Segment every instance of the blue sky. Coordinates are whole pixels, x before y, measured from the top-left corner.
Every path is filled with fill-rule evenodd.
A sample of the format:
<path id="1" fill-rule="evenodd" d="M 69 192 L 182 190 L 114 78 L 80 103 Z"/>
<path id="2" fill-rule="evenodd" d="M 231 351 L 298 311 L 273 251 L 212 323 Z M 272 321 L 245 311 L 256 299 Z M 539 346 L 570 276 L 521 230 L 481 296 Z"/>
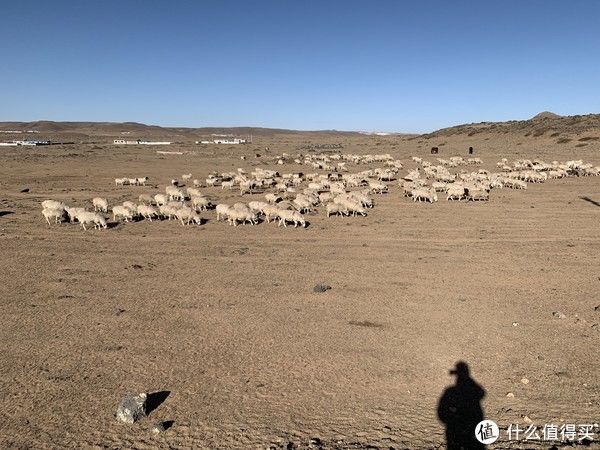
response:
<path id="1" fill-rule="evenodd" d="M 372 130 L 423 132 L 460 123 L 528 118 L 545 109 L 566 115 L 600 112 L 600 2 L 592 0 L 422 1 L 213 0 L 199 1 L 106 0 L 98 1 L 18 1 L 1 4 L 0 49 L 0 120 L 28 120 L 132 121 L 171 126 L 257 126 L 302 129 Z"/>

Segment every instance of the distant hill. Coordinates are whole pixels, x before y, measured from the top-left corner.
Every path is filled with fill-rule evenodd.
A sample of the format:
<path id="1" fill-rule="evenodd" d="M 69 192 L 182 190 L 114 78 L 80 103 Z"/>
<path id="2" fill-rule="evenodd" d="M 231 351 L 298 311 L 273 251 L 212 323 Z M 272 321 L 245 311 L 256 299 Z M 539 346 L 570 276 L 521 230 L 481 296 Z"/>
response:
<path id="1" fill-rule="evenodd" d="M 198 128 L 176 127 L 164 127 L 133 122 L 116 123 L 110 122 L 59 122 L 42 120 L 31 122 L 0 122 L 0 131 L 22 131 L 21 135 L 0 133 L 0 139 L 3 137 L 11 139 L 20 136 L 35 139 L 65 140 L 88 141 L 101 139 L 106 140 L 119 138 L 130 139 L 153 139 L 170 140 L 176 142 L 186 142 L 208 137 L 213 134 L 230 135 L 239 137 L 254 136 L 267 136 L 293 134 L 353 135 L 358 135 L 358 132 L 330 130 L 302 131 L 293 130 L 255 127 L 210 127 Z"/>
<path id="2" fill-rule="evenodd" d="M 485 122 L 459 125 L 438 130 L 421 136 L 425 138 L 433 138 L 456 135 L 464 135 L 473 136 L 479 134 L 516 134 L 535 137 L 555 135 L 576 135 L 592 131 L 598 131 L 600 134 L 600 114 L 577 115 L 571 116 L 561 116 L 551 112 L 546 111 L 538 114 L 531 119 L 518 121 L 494 122 Z"/>

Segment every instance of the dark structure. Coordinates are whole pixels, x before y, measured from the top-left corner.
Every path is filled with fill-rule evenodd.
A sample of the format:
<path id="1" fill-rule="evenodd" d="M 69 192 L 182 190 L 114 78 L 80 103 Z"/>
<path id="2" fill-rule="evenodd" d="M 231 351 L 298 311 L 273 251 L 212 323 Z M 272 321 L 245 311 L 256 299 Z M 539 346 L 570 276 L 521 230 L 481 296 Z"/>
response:
<path id="1" fill-rule="evenodd" d="M 482 450 L 486 447 L 475 438 L 475 429 L 477 424 L 484 419 L 484 413 L 480 402 L 485 396 L 485 390 L 470 376 L 468 364 L 460 360 L 449 374 L 456 375 L 456 381 L 454 385 L 447 388 L 439 400 L 437 414 L 439 419 L 446 427 L 447 450 Z"/>
<path id="2" fill-rule="evenodd" d="M 439 151 L 438 147 L 432 147 L 431 150 L 431 154 L 438 154 L 439 152 Z"/>
<path id="3" fill-rule="evenodd" d="M 474 154 L 474 150 L 473 147 L 469 147 L 468 154 L 470 155 Z"/>

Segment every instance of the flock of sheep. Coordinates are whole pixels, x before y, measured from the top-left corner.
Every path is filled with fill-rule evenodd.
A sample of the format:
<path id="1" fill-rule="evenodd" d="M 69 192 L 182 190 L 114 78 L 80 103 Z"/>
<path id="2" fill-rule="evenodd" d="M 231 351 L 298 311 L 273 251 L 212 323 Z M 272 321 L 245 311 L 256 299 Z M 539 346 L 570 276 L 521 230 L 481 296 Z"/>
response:
<path id="1" fill-rule="evenodd" d="M 214 209 L 217 221 L 226 220 L 230 225 L 257 224 L 262 219 L 268 223 L 275 221 L 281 226 L 306 227 L 307 223 L 304 214 L 315 212 L 322 205 L 326 215 L 366 216 L 368 209 L 374 207 L 373 195 L 386 193 L 390 182 L 397 180 L 405 196 L 416 202 L 438 202 L 438 193 L 445 193 L 447 200 L 488 201 L 490 190 L 503 188 L 526 189 L 528 183 L 540 183 L 550 179 L 572 176 L 600 175 L 600 168 L 578 161 L 544 163 L 538 160 L 518 160 L 511 164 L 505 159 L 497 163 L 499 171 L 493 172 L 481 169 L 475 171 L 463 169 L 453 173 L 448 169 L 483 164 L 480 158 L 464 158 L 458 156 L 447 159 L 437 158 L 437 164 L 412 156 L 416 167 L 403 176 L 398 175 L 404 164 L 389 155 L 364 155 L 333 153 L 320 153 L 294 157 L 284 154 L 276 158 L 278 166 L 290 162 L 310 166 L 326 173 L 281 173 L 256 167 L 250 174 L 240 167 L 236 172 L 212 173 L 203 182 L 187 174 L 181 175 L 181 182 L 175 179 L 160 193 L 139 195 L 137 204 L 128 200 L 111 208 L 113 221 L 176 219 L 183 225 L 203 224 L 199 213 Z M 109 212 L 109 203 L 106 198 L 97 197 L 92 199 L 93 212 L 81 207 L 72 207 L 55 200 L 42 201 L 42 214 L 49 225 L 66 221 L 80 223 L 85 231 L 91 224 L 96 229 L 107 228 L 106 216 Z M 264 201 L 237 202 L 232 205 L 222 203 L 214 205 L 199 189 L 218 187 L 229 190 L 238 189 L 240 195 L 264 193 Z M 134 185 L 144 187 L 149 177 L 115 178 L 116 186 Z M 347 167 L 351 165 L 377 164 L 383 167 L 353 172 Z"/>

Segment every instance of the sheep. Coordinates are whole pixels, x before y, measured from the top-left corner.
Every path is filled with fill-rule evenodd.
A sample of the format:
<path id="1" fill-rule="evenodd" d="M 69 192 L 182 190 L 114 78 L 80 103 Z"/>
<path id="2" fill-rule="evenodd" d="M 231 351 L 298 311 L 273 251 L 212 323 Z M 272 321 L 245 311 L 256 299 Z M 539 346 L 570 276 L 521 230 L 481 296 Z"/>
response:
<path id="1" fill-rule="evenodd" d="M 271 219 L 277 219 L 279 216 L 279 212 L 282 210 L 277 206 L 268 204 L 263 207 L 262 212 L 265 216 L 266 223 L 270 223 Z"/>
<path id="2" fill-rule="evenodd" d="M 156 194 L 154 197 L 154 199 L 157 205 L 159 206 L 164 205 L 168 202 L 168 198 L 166 195 L 162 194 Z"/>
<path id="3" fill-rule="evenodd" d="M 231 208 L 228 212 L 228 220 L 230 225 L 237 226 L 237 222 L 239 221 L 243 224 L 249 222 L 253 225 L 257 224 L 257 219 L 256 214 L 248 209 L 246 210 Z"/>
<path id="4" fill-rule="evenodd" d="M 134 203 L 130 201 L 125 201 L 121 204 L 125 207 L 129 209 L 135 214 L 137 211 L 137 205 Z"/>
<path id="5" fill-rule="evenodd" d="M 169 200 L 175 200 L 173 199 L 181 200 L 181 201 L 185 200 L 185 195 L 182 190 L 174 186 L 168 186 L 164 189 L 169 198 Z"/>
<path id="6" fill-rule="evenodd" d="M 65 207 L 65 211 L 66 211 L 69 218 L 69 222 L 73 223 L 76 220 L 78 220 L 78 216 L 80 213 L 87 212 L 85 208 L 79 207 Z"/>
<path id="7" fill-rule="evenodd" d="M 267 203 L 259 201 L 250 201 L 248 205 L 251 211 L 258 212 L 262 213 L 264 208 L 269 205 Z"/>
<path id="8" fill-rule="evenodd" d="M 386 184 L 377 182 L 371 181 L 368 182 L 371 193 L 382 193 L 387 191 L 388 189 L 387 185 Z"/>
<path id="9" fill-rule="evenodd" d="M 106 220 L 99 213 L 85 211 L 78 214 L 78 220 L 81 224 L 84 230 L 87 230 L 86 224 L 94 224 L 95 229 L 107 228 Z"/>
<path id="10" fill-rule="evenodd" d="M 199 225 L 201 224 L 201 219 L 197 212 L 188 207 L 183 207 L 178 209 L 175 215 L 180 220 L 182 225 L 189 225 L 192 221 Z"/>
<path id="11" fill-rule="evenodd" d="M 326 206 L 326 211 L 327 217 L 329 217 L 333 214 L 339 215 L 343 215 L 348 213 L 348 211 L 344 205 L 333 203 L 328 203 Z"/>
<path id="12" fill-rule="evenodd" d="M 43 209 L 65 209 L 65 204 L 61 202 L 54 200 L 45 200 L 41 202 L 41 205 Z"/>
<path id="13" fill-rule="evenodd" d="M 137 177 L 136 180 L 135 184 L 139 186 L 145 186 L 145 184 L 149 179 L 147 176 L 145 177 Z"/>
<path id="14" fill-rule="evenodd" d="M 109 212 L 108 211 L 108 203 L 106 199 L 105 198 L 95 197 L 97 198 L 93 198 L 92 202 L 94 207 L 94 211 L 98 211 L 99 210 L 105 213 Z"/>
<path id="15" fill-rule="evenodd" d="M 130 183 L 128 178 L 115 178 L 115 185 L 118 186 L 123 186 Z"/>
<path id="16" fill-rule="evenodd" d="M 192 197 L 194 196 L 201 197 L 202 195 L 200 191 L 197 188 L 189 187 L 185 189 L 187 190 L 186 191 L 188 195 L 188 196 Z"/>
<path id="17" fill-rule="evenodd" d="M 129 178 L 128 180 L 128 184 L 131 185 L 137 185 L 137 178 Z"/>
<path id="18" fill-rule="evenodd" d="M 113 220 L 117 220 L 117 217 L 121 217 L 124 218 L 125 222 L 130 222 L 128 221 L 133 220 L 133 211 L 129 208 L 125 206 L 121 205 L 118 205 L 113 207 L 112 211 L 113 215 Z"/>
<path id="19" fill-rule="evenodd" d="M 468 200 L 473 201 L 489 201 L 489 194 L 486 190 L 480 189 L 469 189 L 468 194 Z"/>
<path id="20" fill-rule="evenodd" d="M 159 206 L 159 212 L 162 217 L 171 220 L 171 218 L 175 217 L 179 208 L 168 204 L 164 204 Z"/>
<path id="21" fill-rule="evenodd" d="M 65 210 L 61 208 L 45 208 L 41 211 L 43 215 L 49 226 L 51 224 L 50 219 L 54 220 L 55 224 L 61 223 L 65 215 Z"/>
<path id="22" fill-rule="evenodd" d="M 448 186 L 447 193 L 447 199 L 448 201 L 453 200 L 457 200 L 459 201 L 465 198 L 466 194 L 464 186 L 452 184 Z"/>
<path id="23" fill-rule="evenodd" d="M 281 197 L 275 194 L 271 193 L 265 195 L 265 198 L 269 204 L 275 204 L 283 200 Z"/>
<path id="24" fill-rule="evenodd" d="M 147 220 L 152 221 L 152 218 L 158 216 L 158 211 L 154 208 L 151 206 L 143 204 L 141 204 L 137 206 L 137 213 Z"/>
<path id="25" fill-rule="evenodd" d="M 188 174 L 184 174 L 181 176 L 182 180 L 187 181 L 191 179 L 192 178 L 192 174 L 190 173 Z"/>
<path id="26" fill-rule="evenodd" d="M 232 189 L 234 185 L 234 181 L 232 180 L 230 181 L 223 181 L 221 184 L 221 188 L 223 189 L 227 187 L 227 188 L 231 190 Z"/>
<path id="27" fill-rule="evenodd" d="M 412 192 L 413 202 L 419 202 L 423 201 L 433 203 L 439 201 L 436 193 L 429 190 L 420 188 L 421 189 L 414 189 Z"/>
<path id="28" fill-rule="evenodd" d="M 193 182 L 193 186 L 196 187 L 202 187 L 202 184 L 200 180 L 196 179 L 194 179 Z"/>
<path id="29" fill-rule="evenodd" d="M 192 196 L 191 201 L 193 207 L 198 210 L 206 210 L 211 206 L 211 202 L 205 197 L 201 196 Z"/>
<path id="30" fill-rule="evenodd" d="M 295 211 L 285 210 L 281 210 L 279 213 L 279 221 L 278 226 L 284 225 L 284 227 L 287 227 L 287 222 L 293 222 L 296 228 L 299 223 L 302 227 L 306 227 L 306 222 L 303 216 L 299 212 Z"/>
<path id="31" fill-rule="evenodd" d="M 217 220 L 218 221 L 222 218 L 227 219 L 229 215 L 231 208 L 229 205 L 225 204 L 217 204 L 216 206 Z"/>
<path id="32" fill-rule="evenodd" d="M 143 204 L 150 205 L 152 205 L 154 201 L 152 196 L 148 194 L 140 194 L 138 198 L 138 201 Z"/>
<path id="33" fill-rule="evenodd" d="M 206 181 L 207 186 L 214 187 L 218 181 L 218 179 L 210 177 L 211 178 L 207 178 Z"/>

